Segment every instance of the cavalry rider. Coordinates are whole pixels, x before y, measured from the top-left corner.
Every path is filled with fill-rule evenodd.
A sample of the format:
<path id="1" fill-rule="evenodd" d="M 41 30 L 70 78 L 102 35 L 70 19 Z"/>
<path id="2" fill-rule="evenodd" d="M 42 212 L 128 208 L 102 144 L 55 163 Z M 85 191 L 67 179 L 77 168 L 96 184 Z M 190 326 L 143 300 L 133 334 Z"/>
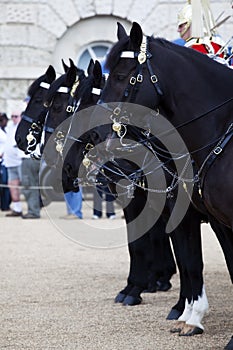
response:
<path id="1" fill-rule="evenodd" d="M 192 37 L 191 32 L 192 14 L 192 8 L 191 4 L 188 3 L 179 11 L 178 16 L 178 28 L 177 30 L 179 33 L 182 40 L 183 38 L 184 44 Z"/>
<path id="2" fill-rule="evenodd" d="M 180 37 L 184 41 L 183 43 L 186 47 L 190 47 L 202 53 L 207 54 L 211 57 L 217 54 L 217 56 L 223 59 L 227 58 L 227 49 L 225 45 L 220 36 L 215 33 L 214 30 L 215 25 L 211 11 L 208 5 L 208 1 L 203 0 L 201 1 L 192 1 L 192 5 L 190 1 L 178 12 L 178 30 Z M 203 5 L 206 3 L 206 6 Z"/>

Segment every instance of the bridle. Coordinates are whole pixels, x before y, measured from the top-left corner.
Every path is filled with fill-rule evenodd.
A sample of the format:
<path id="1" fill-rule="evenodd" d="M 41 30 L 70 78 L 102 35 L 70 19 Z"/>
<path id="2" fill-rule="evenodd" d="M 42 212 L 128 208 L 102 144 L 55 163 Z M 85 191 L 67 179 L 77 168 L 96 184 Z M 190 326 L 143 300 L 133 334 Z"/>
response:
<path id="1" fill-rule="evenodd" d="M 56 167 L 57 164 L 59 164 L 60 159 L 63 160 L 63 155 L 64 149 L 68 141 L 73 141 L 81 143 L 86 146 L 85 147 L 84 153 L 90 152 L 88 151 L 93 148 L 92 144 L 74 136 L 71 135 L 72 126 L 75 121 L 75 115 L 79 110 L 81 106 L 82 100 L 82 96 L 77 99 L 75 96 L 76 89 L 77 89 L 82 81 L 77 79 L 73 86 L 69 91 L 64 89 L 62 92 L 70 94 L 68 104 L 66 108 L 66 116 L 64 116 L 64 120 L 69 118 L 70 122 L 69 123 L 68 130 L 63 130 L 60 128 L 49 127 L 45 124 L 44 131 L 54 135 L 53 141 L 55 142 L 55 148 L 57 152 L 57 158 L 54 165 Z M 100 96 L 102 91 L 103 90 L 97 87 L 92 87 L 91 94 L 93 95 Z M 49 115 L 49 110 L 46 118 L 48 121 Z M 51 102 L 51 106 L 52 104 L 54 102 Z"/>
<path id="2" fill-rule="evenodd" d="M 123 102 L 127 97 L 127 102 L 131 103 L 135 102 L 136 93 L 138 92 L 138 85 L 142 83 L 144 79 L 143 68 L 145 63 L 150 76 L 150 80 L 154 87 L 156 92 L 159 97 L 163 96 L 163 92 L 160 85 L 158 77 L 153 71 L 150 61 L 153 55 L 148 51 L 148 37 L 143 35 L 143 37 L 139 52 L 131 51 L 122 51 L 120 57 L 120 58 L 124 58 L 137 60 L 136 68 L 134 74 L 130 77 L 129 82 L 123 94 L 121 101 Z M 111 111 L 113 115 L 118 116 L 121 112 L 121 107 L 122 103 L 120 102 L 118 107 L 113 110 L 108 104 L 104 102 L 101 99 L 96 103 Z M 129 95 L 131 97 L 128 99 Z M 157 107 L 156 105 L 155 111 Z"/>
<path id="3" fill-rule="evenodd" d="M 46 117 L 47 109 L 44 107 L 42 111 L 40 113 L 36 121 L 31 117 L 24 113 L 22 115 L 22 120 L 23 120 L 31 124 L 29 129 L 28 130 L 28 134 L 26 135 L 26 139 L 28 144 L 26 150 L 30 155 L 33 151 L 37 143 L 39 143 L 39 139 L 41 135 L 44 123 Z M 50 84 L 46 82 L 41 82 L 39 86 L 40 87 L 44 89 L 48 90 L 50 86 Z"/>
<path id="4" fill-rule="evenodd" d="M 133 102 L 136 94 L 138 90 L 137 85 L 143 82 L 144 78 L 142 73 L 143 69 L 143 64 L 146 63 L 148 70 L 150 74 L 150 79 L 158 95 L 161 96 L 163 95 L 157 76 L 153 72 L 150 62 L 152 55 L 147 49 L 148 43 L 148 37 L 144 37 L 140 48 L 140 52 L 128 51 L 122 51 L 120 58 L 130 58 L 134 59 L 136 58 L 138 62 L 134 73 L 131 77 L 123 95 L 123 100 L 130 95 L 130 102 Z M 128 147 L 130 152 L 133 148 L 138 147 L 137 142 L 134 146 L 124 143 L 123 140 L 127 133 L 127 125 L 129 122 L 129 116 L 122 114 L 122 109 L 123 101 L 119 103 L 117 107 L 113 109 L 109 104 L 105 103 L 100 99 L 96 104 L 111 112 L 110 120 L 112 121 L 112 129 L 116 132 L 118 137 L 120 138 L 120 142 L 124 150 Z M 86 152 L 84 155 L 83 164 L 87 169 L 90 165 L 95 163 L 94 170 L 90 170 L 87 174 L 87 178 L 92 177 L 92 173 L 96 171 L 96 167 L 100 169 L 103 173 L 105 168 L 106 170 L 106 165 L 99 166 L 98 162 L 94 162 Z M 132 186 L 138 183 L 138 177 L 137 172 L 130 175 L 131 176 L 126 176 L 118 166 L 118 172 L 114 173 L 118 175 L 128 179 L 131 183 Z M 166 193 L 171 191 L 177 186 L 178 182 L 177 180 L 177 184 L 170 186 L 165 190 L 160 190 L 150 189 L 151 191 L 156 192 L 162 192 Z M 150 174 L 145 171 L 146 167 L 142 171 L 148 175 Z M 149 150 L 151 153 L 152 148 L 149 146 Z M 78 184 L 78 179 L 73 182 Z M 154 156 L 155 156 L 154 150 L 153 152 Z M 133 184 L 131 178 L 133 178 Z M 116 162 L 115 164 L 117 169 Z"/>

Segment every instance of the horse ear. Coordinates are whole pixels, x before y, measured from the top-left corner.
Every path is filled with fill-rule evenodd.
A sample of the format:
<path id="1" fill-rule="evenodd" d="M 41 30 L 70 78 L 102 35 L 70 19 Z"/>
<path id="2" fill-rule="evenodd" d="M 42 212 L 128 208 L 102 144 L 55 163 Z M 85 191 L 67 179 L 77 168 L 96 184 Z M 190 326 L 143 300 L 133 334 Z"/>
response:
<path id="1" fill-rule="evenodd" d="M 117 23 L 118 27 L 117 32 L 117 36 L 119 41 L 124 38 L 127 37 L 127 34 L 122 24 L 118 22 Z"/>
<path id="2" fill-rule="evenodd" d="M 73 60 L 70 58 L 69 57 L 70 67 L 72 66 L 75 67 L 77 66 L 75 65 Z"/>
<path id="3" fill-rule="evenodd" d="M 91 75 L 93 72 L 94 65 L 94 61 L 91 57 L 87 70 L 88 75 Z"/>
<path id="4" fill-rule="evenodd" d="M 69 68 L 68 64 L 67 66 L 63 59 L 62 58 L 62 65 L 65 72 L 65 74 L 68 70 Z"/>
<path id="5" fill-rule="evenodd" d="M 49 66 L 45 73 L 48 83 L 52 83 L 55 79 L 56 77 L 56 73 L 54 67 L 51 65 L 49 65 Z"/>
<path id="6" fill-rule="evenodd" d="M 93 69 L 93 74 L 96 85 L 97 84 L 99 83 L 100 84 L 102 80 L 102 70 L 100 62 L 97 60 L 96 59 Z"/>
<path id="7" fill-rule="evenodd" d="M 133 24 L 130 33 L 130 38 L 134 49 L 139 49 L 142 42 L 143 37 L 143 33 L 141 27 L 137 22 L 133 22 Z"/>
<path id="8" fill-rule="evenodd" d="M 75 65 L 73 65 L 75 64 L 71 65 L 66 73 L 66 82 L 67 86 L 72 86 L 74 83 L 76 79 L 76 73 L 77 69 Z"/>

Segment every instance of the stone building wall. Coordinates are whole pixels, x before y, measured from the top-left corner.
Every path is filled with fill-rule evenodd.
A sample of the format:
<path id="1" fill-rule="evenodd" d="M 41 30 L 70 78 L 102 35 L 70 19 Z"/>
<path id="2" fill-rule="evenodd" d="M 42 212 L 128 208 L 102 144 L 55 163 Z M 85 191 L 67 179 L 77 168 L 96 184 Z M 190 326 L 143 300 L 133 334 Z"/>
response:
<path id="1" fill-rule="evenodd" d="M 29 84 L 46 70 L 49 64 L 54 65 L 57 71 L 61 69 L 60 64 L 61 58 L 73 57 L 84 44 L 96 40 L 107 40 L 112 42 L 116 41 L 116 20 L 121 21 L 128 29 L 133 20 L 141 24 L 145 33 L 164 37 L 170 40 L 177 38 L 176 21 L 178 9 L 184 5 L 186 1 L 146 0 L 60 0 L 0 0 L 0 111 L 10 112 L 14 105 L 22 101 L 26 94 Z M 211 8 L 216 18 L 222 11 L 229 13 L 230 9 L 230 1 L 211 0 Z M 231 19 L 219 28 L 219 32 L 226 41 L 232 35 L 233 21 Z"/>

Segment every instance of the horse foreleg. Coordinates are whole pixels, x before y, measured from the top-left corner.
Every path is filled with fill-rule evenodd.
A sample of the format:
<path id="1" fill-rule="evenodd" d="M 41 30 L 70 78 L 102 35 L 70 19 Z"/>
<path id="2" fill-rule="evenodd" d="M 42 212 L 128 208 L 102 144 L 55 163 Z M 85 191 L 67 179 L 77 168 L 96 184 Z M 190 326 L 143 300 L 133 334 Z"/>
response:
<path id="1" fill-rule="evenodd" d="M 180 333 L 181 336 L 192 336 L 198 334 L 202 334 L 204 330 L 204 328 L 201 322 L 205 314 L 208 310 L 209 306 L 207 297 L 204 286 L 203 287 L 201 296 L 198 297 L 198 300 L 195 300 L 193 303 L 192 311 L 191 315 L 187 321 L 185 326 Z"/>
<path id="2" fill-rule="evenodd" d="M 118 293 L 114 300 L 116 304 L 117 303 L 123 303 L 124 300 L 129 293 L 130 291 L 133 287 L 133 285 L 129 283 L 125 288 Z"/>
<path id="3" fill-rule="evenodd" d="M 183 312 L 181 316 L 180 316 L 175 324 L 170 330 L 171 333 L 178 333 L 182 332 L 182 331 L 186 324 L 186 321 L 191 317 L 192 313 L 192 309 L 193 303 L 191 300 L 190 304 L 186 298 L 185 303 L 185 307 Z"/>

